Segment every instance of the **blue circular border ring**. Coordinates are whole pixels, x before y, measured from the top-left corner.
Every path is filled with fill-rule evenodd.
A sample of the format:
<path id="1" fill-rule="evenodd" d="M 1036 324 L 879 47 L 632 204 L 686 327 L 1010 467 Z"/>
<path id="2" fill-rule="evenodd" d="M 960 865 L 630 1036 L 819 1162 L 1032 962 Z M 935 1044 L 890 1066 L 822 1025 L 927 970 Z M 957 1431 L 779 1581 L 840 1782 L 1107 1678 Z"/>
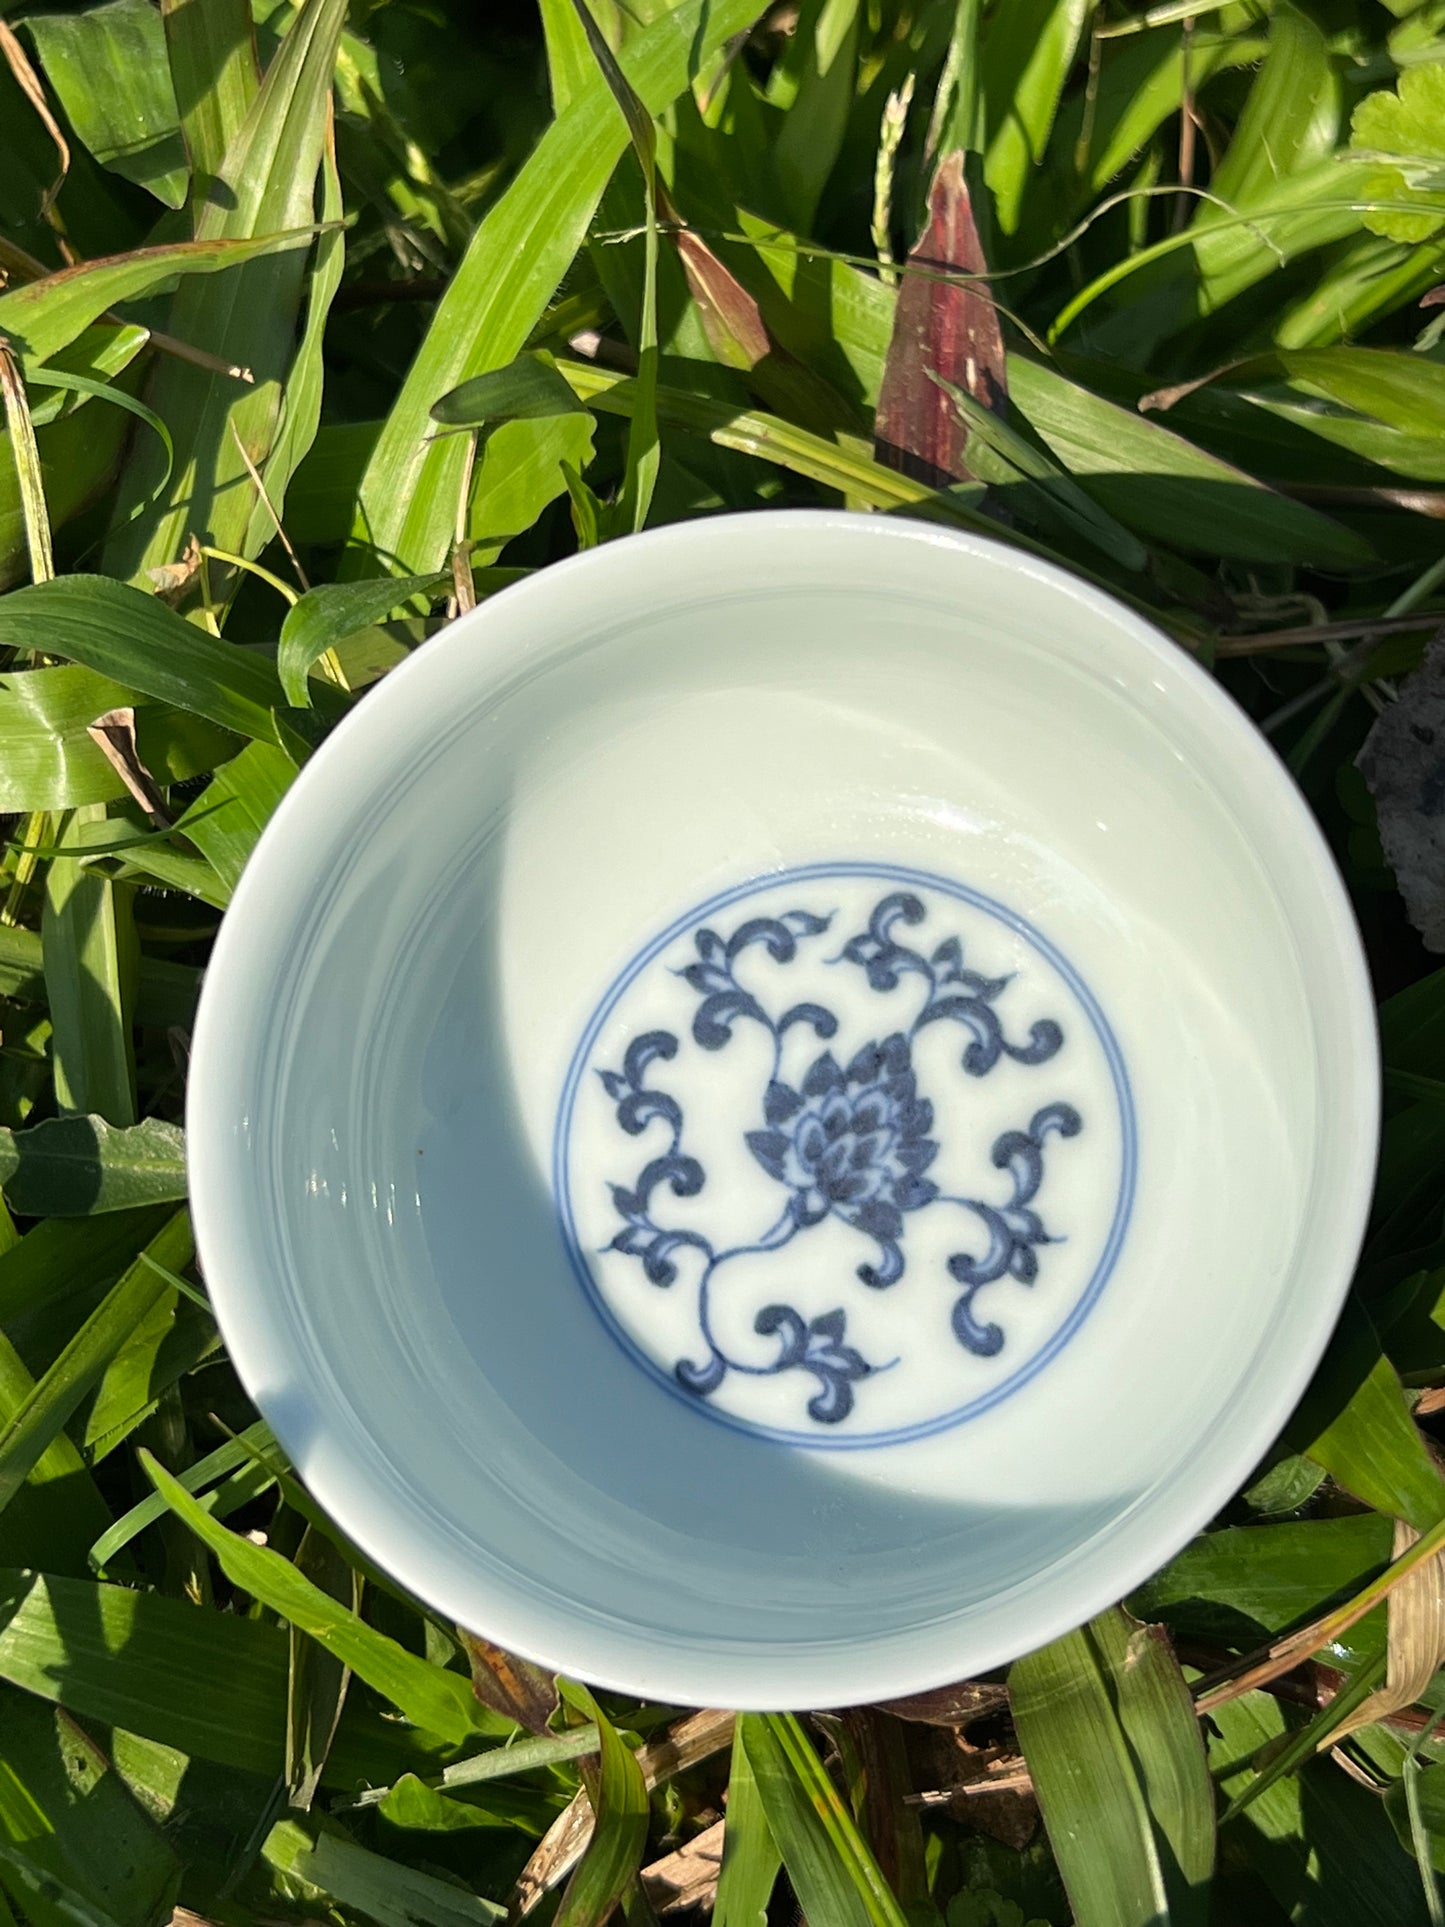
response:
<path id="1" fill-rule="evenodd" d="M 994 1407 L 1035 1376 L 1070 1340 L 1099 1298 L 1122 1249 L 1133 1207 L 1137 1169 L 1137 1135 L 1132 1092 L 1122 1053 L 1096 998 L 1058 949 L 1026 920 L 978 891 L 935 874 L 883 863 L 829 861 L 756 877 L 710 898 L 675 921 L 618 973 L 594 1012 L 571 1060 L 559 1107 L 552 1154 L 554 1202 L 571 1266 L 600 1320 L 625 1353 L 656 1382 L 691 1410 L 744 1435 L 815 1450 L 862 1450 L 898 1444 L 938 1434 Z M 987 1393 L 952 1412 L 893 1431 L 831 1438 L 743 1422 L 690 1392 L 633 1341 L 600 1292 L 578 1237 L 571 1205 L 569 1167 L 570 1126 L 578 1088 L 600 1030 L 628 985 L 664 950 L 703 919 L 766 888 L 832 877 L 865 877 L 932 888 L 989 914 L 1024 938 L 1060 973 L 1089 1017 L 1109 1065 L 1120 1112 L 1123 1169 L 1118 1201 L 1104 1250 L 1087 1287 L 1065 1322 L 1024 1366 Z"/>

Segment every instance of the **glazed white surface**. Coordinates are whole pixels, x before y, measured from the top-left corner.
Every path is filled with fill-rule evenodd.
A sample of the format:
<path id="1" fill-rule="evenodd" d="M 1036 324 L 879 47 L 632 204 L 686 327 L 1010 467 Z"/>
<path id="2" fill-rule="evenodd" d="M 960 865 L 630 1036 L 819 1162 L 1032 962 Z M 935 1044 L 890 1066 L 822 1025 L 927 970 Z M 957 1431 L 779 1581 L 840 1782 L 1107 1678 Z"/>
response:
<path id="1" fill-rule="evenodd" d="M 1139 1582 L 1209 1518 L 1273 1440 L 1329 1334 L 1354 1261 L 1371 1174 L 1378 1102 L 1372 1011 L 1351 917 L 1323 846 L 1288 778 L 1227 698 L 1173 646 L 1106 597 L 996 544 L 904 520 L 784 511 L 669 528 L 556 566 L 459 620 L 368 697 L 307 768 L 262 841 L 220 936 L 198 1023 L 188 1118 L 197 1231 L 207 1279 L 238 1369 L 320 1500 L 368 1553 L 451 1616 L 546 1663 L 661 1699 L 757 1706 L 844 1704 L 962 1677 L 1042 1643 Z M 719 1424 L 664 1382 L 687 1299 L 639 1282 L 637 1260 L 596 1261 L 603 1294 L 657 1371 L 616 1342 L 570 1264 L 553 1190 L 553 1140 L 570 1062 L 608 988 L 650 942 L 709 899 L 787 869 L 886 864 L 951 880 L 1025 918 L 1093 992 L 1126 1065 L 1137 1131 L 1137 1182 L 1126 1237 L 1096 1301 L 1056 1355 L 987 1411 L 910 1442 L 811 1450 Z M 849 1429 L 874 1390 L 886 1426 L 945 1412 L 954 1384 L 986 1386 L 1045 1342 L 1077 1295 L 1118 1193 L 1120 1138 L 1103 1061 L 1022 938 L 973 912 L 959 923 L 970 967 L 1016 978 L 997 1005 L 1015 1035 L 1053 1014 L 1070 1037 L 1054 1063 L 948 1081 L 954 1025 L 921 1034 L 914 1065 L 946 1138 L 981 1185 L 995 1133 L 1025 1123 L 1034 1092 L 1076 1104 L 1085 1128 L 1048 1146 L 1039 1208 L 1069 1239 L 1040 1249 L 1036 1284 L 1000 1279 L 977 1300 L 1008 1332 L 997 1359 L 968 1357 L 938 1320 L 951 1303 L 934 1208 L 906 1215 L 906 1275 L 886 1293 L 848 1287 L 872 1346 L 895 1329 L 919 1376 L 862 1379 Z M 758 1080 L 741 1035 L 686 1087 L 739 1223 L 784 1194 L 733 1152 Z M 596 1254 L 617 1228 L 606 1183 L 632 1179 L 592 1070 L 576 1116 L 580 1243 Z M 798 1236 L 776 1281 L 813 1315 L 870 1247 L 834 1217 Z M 790 1429 L 812 1380 L 756 1379 L 733 1415 Z M 663 1008 L 635 986 L 605 1044 Z M 868 892 L 852 881 L 833 904 L 840 933 Z M 681 1038 L 696 997 L 665 1007 Z M 659 1336 L 647 1295 L 675 1322 Z"/>

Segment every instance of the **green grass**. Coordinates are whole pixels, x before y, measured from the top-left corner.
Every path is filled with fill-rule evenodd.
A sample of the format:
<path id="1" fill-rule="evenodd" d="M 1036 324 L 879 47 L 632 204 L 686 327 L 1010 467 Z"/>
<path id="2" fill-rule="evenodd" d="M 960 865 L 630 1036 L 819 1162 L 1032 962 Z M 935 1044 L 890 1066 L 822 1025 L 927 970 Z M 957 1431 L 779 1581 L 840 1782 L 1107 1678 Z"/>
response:
<path id="1" fill-rule="evenodd" d="M 1431 1457 L 1445 1372 L 1445 980 L 1413 928 L 1424 885 L 1392 872 L 1358 755 L 1376 718 L 1405 700 L 1445 608 L 1445 10 L 1437 0 L 1200 0 L 1135 12 L 1119 0 L 801 0 L 758 19 L 758 0 L 552 0 L 487 8 L 406 0 L 112 0 L 99 7 L 0 8 L 0 810 L 0 1924 L 150 1927 L 178 1904 L 216 1920 L 487 1927 L 520 1897 L 542 1920 L 647 1922 L 668 1893 L 645 1869 L 726 1824 L 715 1910 L 722 1927 L 808 1919 L 814 1927 L 1404 1926 L 1442 1920 L 1445 1489 Z M 694 1719 L 505 1667 L 370 1568 L 305 1493 L 226 1362 L 192 1258 L 180 1127 L 188 1034 L 206 952 L 250 849 L 299 766 L 355 699 L 456 610 L 582 546 L 720 509 L 835 503 L 982 527 L 1112 588 L 1208 664 L 1290 763 L 1349 881 L 1381 998 L 1388 1109 L 1376 1209 L 1348 1315 L 1286 1437 L 1208 1532 L 1132 1599 L 1000 1676 L 902 1710 Z M 933 207 L 966 183 L 988 279 L 908 256 Z M 960 315 L 975 325 L 987 380 L 929 352 Z M 952 450 L 943 475 L 895 451 Z M 884 377 L 891 454 L 872 441 Z"/>

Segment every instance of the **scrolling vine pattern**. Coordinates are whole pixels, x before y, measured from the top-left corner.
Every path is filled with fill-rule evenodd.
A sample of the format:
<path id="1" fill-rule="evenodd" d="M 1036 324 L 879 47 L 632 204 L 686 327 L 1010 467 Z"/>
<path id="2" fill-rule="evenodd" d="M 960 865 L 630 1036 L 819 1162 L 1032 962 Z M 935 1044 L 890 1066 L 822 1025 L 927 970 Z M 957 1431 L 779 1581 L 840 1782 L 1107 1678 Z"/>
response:
<path id="1" fill-rule="evenodd" d="M 819 1382 L 805 1409 L 820 1425 L 838 1424 L 853 1410 L 856 1385 L 895 1361 L 868 1361 L 848 1340 L 843 1307 L 809 1319 L 787 1303 L 767 1304 L 754 1317 L 754 1331 L 779 1342 L 776 1354 L 762 1365 L 731 1356 L 713 1328 L 713 1295 L 724 1267 L 783 1246 L 833 1216 L 877 1248 L 855 1271 L 865 1287 L 884 1292 L 905 1276 L 905 1226 L 909 1215 L 934 1206 L 965 1211 L 988 1241 L 980 1253 L 961 1248 L 947 1258 L 947 1273 L 959 1289 L 950 1317 L 959 1344 L 980 1357 L 996 1356 L 1007 1342 L 1004 1328 L 975 1312 L 977 1294 L 1006 1276 L 1030 1286 L 1038 1276 L 1040 1247 L 1056 1242 L 1035 1207 L 1049 1137 L 1072 1138 L 1083 1129 L 1079 1112 L 1062 1101 L 1046 1104 L 1022 1127 L 997 1136 L 990 1157 L 1012 1188 L 1002 1201 L 946 1194 L 928 1173 L 938 1154 L 934 1105 L 918 1092 L 912 1052 L 920 1032 L 934 1023 L 954 1022 L 967 1034 L 959 1065 L 969 1077 L 985 1078 L 1005 1057 L 1028 1067 L 1048 1063 L 1065 1043 L 1062 1028 L 1050 1018 L 1034 1023 L 1024 1042 L 1011 1041 L 994 1004 L 1010 981 L 969 970 L 956 935 L 926 954 L 900 941 L 896 932 L 922 924 L 928 912 L 917 895 L 897 890 L 879 900 L 863 929 L 826 962 L 863 971 L 869 989 L 886 994 L 915 977 L 924 995 L 912 1023 L 862 1047 L 844 1065 L 826 1047 L 840 1029 L 836 1014 L 820 1002 L 796 1002 L 774 1016 L 736 974 L 739 959 L 755 945 L 784 967 L 826 934 L 834 919 L 801 909 L 743 921 L 728 938 L 708 926 L 694 932 L 695 958 L 679 972 L 701 999 L 691 1025 L 693 1041 L 709 1053 L 726 1049 L 739 1023 L 759 1024 L 772 1038 L 772 1069 L 761 1098 L 761 1126 L 743 1133 L 751 1155 L 787 1195 L 773 1224 L 748 1241 L 720 1248 L 696 1230 L 666 1222 L 666 1197 L 694 1198 L 706 1185 L 705 1167 L 684 1149 L 685 1117 L 679 1100 L 648 1080 L 678 1054 L 678 1036 L 662 1028 L 641 1033 L 626 1048 L 621 1069 L 598 1072 L 623 1133 L 658 1144 L 631 1185 L 613 1184 L 610 1193 L 622 1223 L 609 1248 L 639 1259 L 646 1279 L 661 1289 L 677 1283 L 681 1253 L 696 1251 L 699 1325 L 708 1351 L 702 1359 L 679 1358 L 672 1369 L 680 1386 L 705 1399 L 731 1371 L 760 1377 L 803 1370 Z M 782 1077 L 785 1048 L 793 1032 L 810 1033 L 823 1047 L 793 1084 Z"/>

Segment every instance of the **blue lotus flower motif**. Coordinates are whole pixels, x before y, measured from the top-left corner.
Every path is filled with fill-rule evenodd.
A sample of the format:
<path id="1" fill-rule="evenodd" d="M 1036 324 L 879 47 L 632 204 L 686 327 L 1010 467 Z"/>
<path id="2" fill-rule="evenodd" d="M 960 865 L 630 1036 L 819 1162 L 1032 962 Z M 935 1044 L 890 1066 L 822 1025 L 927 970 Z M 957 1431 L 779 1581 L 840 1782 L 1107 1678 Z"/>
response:
<path id="1" fill-rule="evenodd" d="M 884 1287 L 900 1279 L 905 1265 L 899 1243 L 906 1213 L 928 1204 L 938 1195 L 938 1186 L 923 1175 L 937 1154 L 938 1145 L 928 1135 L 933 1123 L 933 1105 L 918 1097 L 909 1040 L 900 1032 L 861 1048 L 844 1070 L 828 1050 L 818 1057 L 803 1078 L 800 1091 L 775 1079 L 766 1092 L 764 1112 L 768 1128 L 747 1133 L 746 1142 L 763 1169 L 791 1190 L 790 1216 L 800 1230 L 832 1214 L 880 1243 L 882 1261 L 858 1267 L 858 1276 L 869 1286 Z"/>

